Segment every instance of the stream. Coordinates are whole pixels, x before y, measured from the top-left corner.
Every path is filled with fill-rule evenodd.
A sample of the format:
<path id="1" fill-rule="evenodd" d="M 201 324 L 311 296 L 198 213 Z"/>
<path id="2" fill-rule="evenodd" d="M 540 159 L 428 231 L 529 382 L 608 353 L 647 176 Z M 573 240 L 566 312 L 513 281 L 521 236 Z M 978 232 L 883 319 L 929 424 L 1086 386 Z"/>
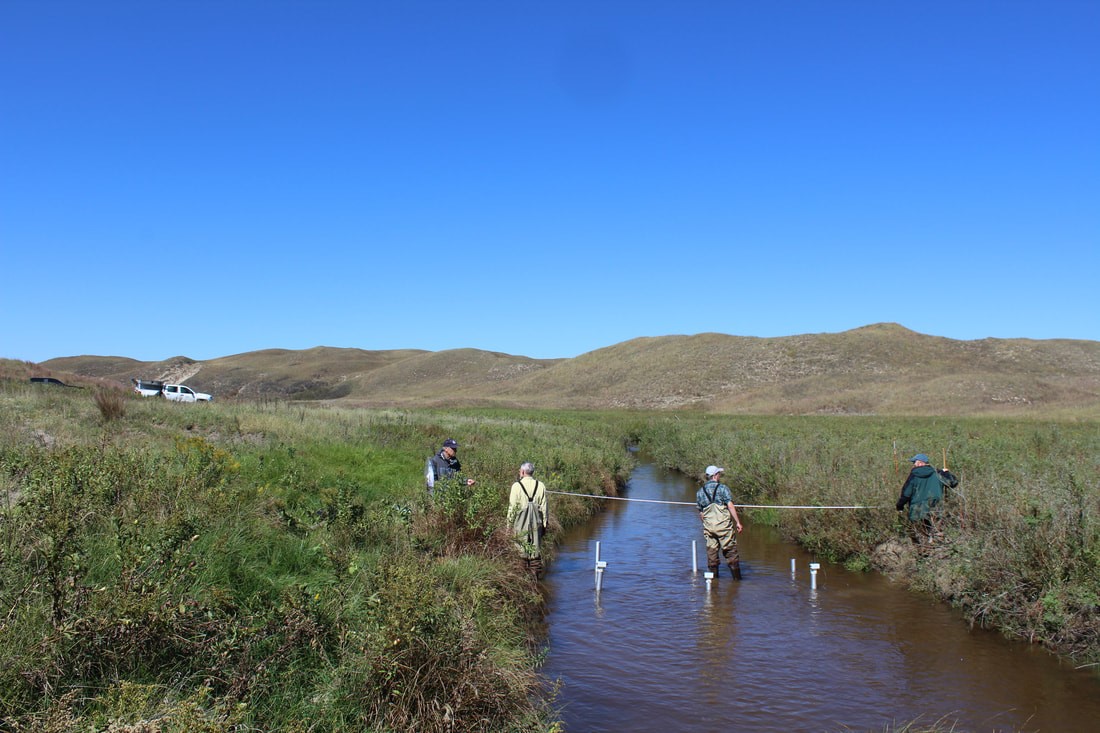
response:
<path id="1" fill-rule="evenodd" d="M 542 673 L 560 685 L 558 700 L 567 733 L 758 731 L 878 731 L 912 722 L 946 731 L 1024 731 L 1067 732 L 1100 730 L 1100 677 L 1095 668 L 1077 669 L 1036 646 L 1007 640 L 995 632 L 970 628 L 959 613 L 878 573 L 854 573 L 808 555 L 796 545 L 783 541 L 774 529 L 747 523 L 739 541 L 744 580 L 733 581 L 726 564 L 707 588 L 705 550 L 698 513 L 692 506 L 607 500 L 605 511 L 562 537 L 545 581 L 547 591 L 548 653 Z M 632 474 L 624 498 L 693 503 L 697 485 L 686 477 L 642 462 Z M 594 572 L 597 542 L 606 568 L 597 594 Z M 808 565 L 820 561 L 813 590 Z M 692 569 L 692 540 L 696 541 L 697 573 Z"/>

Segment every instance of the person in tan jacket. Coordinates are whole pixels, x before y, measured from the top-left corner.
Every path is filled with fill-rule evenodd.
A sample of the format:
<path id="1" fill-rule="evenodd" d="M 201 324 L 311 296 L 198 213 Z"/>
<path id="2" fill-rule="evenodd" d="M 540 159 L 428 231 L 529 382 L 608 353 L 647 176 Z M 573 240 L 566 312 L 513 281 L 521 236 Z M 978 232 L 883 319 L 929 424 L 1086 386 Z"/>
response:
<path id="1" fill-rule="evenodd" d="M 546 531 L 548 519 L 547 492 L 546 485 L 533 477 L 534 465 L 530 462 L 524 462 L 520 467 L 518 480 L 511 485 L 509 501 L 508 519 L 513 530 L 516 547 L 527 568 L 534 572 L 537 577 L 541 577 L 543 570 L 541 551 L 541 543 Z"/>

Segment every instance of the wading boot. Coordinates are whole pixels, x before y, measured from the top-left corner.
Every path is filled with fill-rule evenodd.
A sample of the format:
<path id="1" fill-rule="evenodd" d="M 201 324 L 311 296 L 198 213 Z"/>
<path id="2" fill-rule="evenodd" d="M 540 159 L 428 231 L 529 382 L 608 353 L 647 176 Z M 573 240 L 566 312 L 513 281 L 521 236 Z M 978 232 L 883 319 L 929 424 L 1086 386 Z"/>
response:
<path id="1" fill-rule="evenodd" d="M 741 580 L 742 576 L 739 561 L 733 561 L 729 565 L 733 578 L 737 580 Z"/>
<path id="2" fill-rule="evenodd" d="M 718 576 L 719 560 L 719 555 L 718 548 L 713 548 L 707 547 L 707 559 L 708 571 L 712 573 L 716 580 Z"/>
<path id="3" fill-rule="evenodd" d="M 525 560 L 527 567 L 527 571 L 538 580 L 542 580 L 542 557 L 532 557 Z"/>

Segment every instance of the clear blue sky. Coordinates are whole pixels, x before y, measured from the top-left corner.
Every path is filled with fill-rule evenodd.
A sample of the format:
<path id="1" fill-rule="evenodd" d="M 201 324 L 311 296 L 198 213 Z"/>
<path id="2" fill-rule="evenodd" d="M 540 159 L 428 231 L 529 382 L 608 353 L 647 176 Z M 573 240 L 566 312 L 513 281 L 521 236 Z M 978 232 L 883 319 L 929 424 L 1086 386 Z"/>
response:
<path id="1" fill-rule="evenodd" d="M 711 332 L 756 336 L 835 332 L 883 321 L 950 338 L 1100 338 L 1100 1 L 897 2 L 889 0 L 600 2 L 269 0 L 2 0 L 0 19 L 0 356 L 35 361 L 82 354 L 207 359 L 266 348 L 483 349 L 543 358 L 569 357 L 636 337 Z"/>

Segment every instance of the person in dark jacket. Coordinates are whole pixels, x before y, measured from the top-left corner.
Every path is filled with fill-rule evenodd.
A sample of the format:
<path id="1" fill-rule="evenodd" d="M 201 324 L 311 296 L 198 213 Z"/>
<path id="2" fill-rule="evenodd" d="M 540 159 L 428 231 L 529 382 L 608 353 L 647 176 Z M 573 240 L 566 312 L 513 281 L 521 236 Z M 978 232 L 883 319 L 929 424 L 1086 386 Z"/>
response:
<path id="1" fill-rule="evenodd" d="M 461 464 L 457 457 L 458 442 L 451 438 L 444 440 L 440 451 L 427 460 L 425 472 L 426 485 L 429 494 L 433 494 L 436 483 L 449 479 L 456 478 L 461 471 Z M 464 482 L 468 486 L 475 484 L 474 479 L 468 477 Z"/>
<path id="2" fill-rule="evenodd" d="M 911 534 L 914 541 L 932 543 L 939 534 L 938 522 L 944 498 L 944 486 L 954 486 L 958 483 L 954 476 L 946 472 L 941 472 L 931 465 L 929 457 L 925 454 L 919 453 L 908 460 L 914 465 L 904 484 L 896 504 L 896 509 L 903 512 L 908 507 L 907 516 L 910 522 Z"/>

